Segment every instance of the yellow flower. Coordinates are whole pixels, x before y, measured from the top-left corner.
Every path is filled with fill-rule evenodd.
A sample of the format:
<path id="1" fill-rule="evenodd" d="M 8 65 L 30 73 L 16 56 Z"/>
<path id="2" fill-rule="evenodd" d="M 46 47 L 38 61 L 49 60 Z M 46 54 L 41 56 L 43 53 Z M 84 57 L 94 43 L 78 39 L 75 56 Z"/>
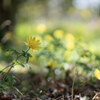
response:
<path id="1" fill-rule="evenodd" d="M 94 72 L 95 77 L 100 80 L 100 70 L 99 70 L 96 68 Z"/>
<path id="2" fill-rule="evenodd" d="M 46 31 L 46 27 L 45 24 L 39 24 L 36 29 L 38 33 L 44 33 Z"/>
<path id="3" fill-rule="evenodd" d="M 57 30 L 54 32 L 54 36 L 59 39 L 61 39 L 64 35 L 64 31 L 62 30 Z"/>
<path id="4" fill-rule="evenodd" d="M 82 56 L 87 56 L 88 54 L 88 52 L 84 51 L 82 54 Z"/>
<path id="5" fill-rule="evenodd" d="M 68 33 L 65 35 L 65 39 L 68 40 L 72 40 L 73 41 L 74 40 L 74 36 L 70 33 Z"/>
<path id="6" fill-rule="evenodd" d="M 65 35 L 66 44 L 66 48 L 69 50 L 70 50 L 74 49 L 75 45 L 75 41 L 74 36 L 70 33 L 69 33 Z"/>
<path id="7" fill-rule="evenodd" d="M 48 66 L 53 67 L 56 65 L 56 62 L 48 62 Z"/>
<path id="8" fill-rule="evenodd" d="M 44 39 L 47 40 L 52 41 L 54 39 L 49 35 L 45 35 Z"/>
<path id="9" fill-rule="evenodd" d="M 35 61 L 35 57 L 30 57 L 29 60 L 29 62 L 31 62 Z"/>
<path id="10" fill-rule="evenodd" d="M 27 44 L 25 41 L 25 43 L 30 49 L 30 53 L 32 54 L 34 49 L 37 50 L 40 48 L 41 48 L 40 45 L 40 43 L 41 45 L 40 40 L 36 40 L 36 38 L 31 36 L 31 38 L 30 36 L 27 40 Z"/>

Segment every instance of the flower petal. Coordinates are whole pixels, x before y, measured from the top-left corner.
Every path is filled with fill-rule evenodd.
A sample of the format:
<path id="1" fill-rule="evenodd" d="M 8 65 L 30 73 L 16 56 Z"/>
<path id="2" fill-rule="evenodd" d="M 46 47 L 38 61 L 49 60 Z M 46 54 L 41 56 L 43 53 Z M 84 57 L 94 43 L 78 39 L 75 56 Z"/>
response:
<path id="1" fill-rule="evenodd" d="M 94 74 L 96 78 L 100 80 L 100 70 L 96 69 L 95 68 Z"/>
<path id="2" fill-rule="evenodd" d="M 34 49 L 30 48 L 30 53 L 33 54 L 33 50 Z"/>

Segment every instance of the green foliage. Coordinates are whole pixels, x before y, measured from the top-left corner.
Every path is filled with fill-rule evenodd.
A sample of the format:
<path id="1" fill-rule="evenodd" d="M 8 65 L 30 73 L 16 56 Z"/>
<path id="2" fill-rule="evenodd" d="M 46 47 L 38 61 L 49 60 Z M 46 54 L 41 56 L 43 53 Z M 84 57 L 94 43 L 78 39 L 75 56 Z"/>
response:
<path id="1" fill-rule="evenodd" d="M 42 42 L 42 46 L 41 50 L 38 51 L 40 52 L 35 52 L 34 57 L 30 62 L 31 63 L 35 65 L 36 65 L 37 70 L 40 70 L 46 68 L 48 71 L 50 75 L 49 76 L 51 75 L 50 72 L 54 72 L 54 76 L 55 75 L 55 71 L 57 68 L 61 70 L 60 71 L 59 77 L 61 77 L 63 73 L 64 74 L 66 70 L 72 70 L 72 73 L 74 73 L 76 69 L 79 70 L 77 74 L 81 77 L 82 76 L 89 76 L 93 75 L 93 71 L 95 68 L 99 68 L 99 59 L 100 55 L 99 53 L 100 47 L 96 45 L 99 45 L 100 40 L 98 39 L 100 30 L 98 27 L 94 27 L 91 31 L 91 26 L 88 26 L 87 23 L 83 22 L 77 21 L 75 23 L 67 21 L 67 22 L 60 25 L 54 24 L 54 23 L 51 25 L 47 24 L 41 24 L 41 23 L 36 25 L 27 23 L 19 23 L 17 24 L 15 30 L 17 39 L 18 38 L 19 40 L 19 38 L 23 40 L 29 35 L 31 35 L 35 36 L 41 40 Z M 55 63 L 52 68 L 52 71 L 50 71 L 51 69 L 47 67 L 48 65 L 48 63 Z M 66 40 L 66 35 L 70 35 L 69 36 Z M 26 28 L 27 26 L 28 30 L 26 32 Z M 65 45 L 68 43 L 69 43 L 67 46 Z M 59 36 L 59 32 L 61 33 Z M 50 68 L 52 66 L 51 64 Z M 57 36 L 56 34 L 57 32 Z M 71 46 L 73 47 L 70 47 Z"/>
<path id="2" fill-rule="evenodd" d="M 10 63 L 12 64 L 10 64 L 0 71 L 0 92 L 6 91 L 8 89 L 14 89 L 18 91 L 21 95 L 23 95 L 14 85 L 14 84 L 17 80 L 15 76 L 11 75 L 10 74 L 11 69 L 15 67 L 17 65 L 22 65 L 20 66 L 25 67 L 26 66 L 31 67 L 27 64 L 30 56 L 31 57 L 33 56 L 27 51 L 29 51 L 29 47 L 26 51 L 22 50 L 22 52 L 18 52 L 17 50 L 13 49 L 8 49 L 7 51 L 11 52 L 11 55 L 14 55 L 14 58 L 12 62 Z M 26 59 L 24 63 L 21 62 L 23 62 L 22 59 L 19 58 L 24 57 Z M 9 70 L 5 72 L 4 72 L 7 68 Z"/>
<path id="3" fill-rule="evenodd" d="M 36 36 L 41 42 L 42 40 L 42 48 L 37 52 L 33 51 L 34 55 L 34 58 L 29 52 L 28 53 L 29 49 L 25 51 L 26 50 L 21 50 L 9 49 L 8 52 L 10 52 L 10 56 L 12 56 L 13 60 L 7 67 L 2 70 L 2 72 L 8 68 L 9 70 L 13 68 L 14 68 L 15 65 L 19 65 L 23 67 L 27 67 L 30 68 L 30 66 L 28 64 L 28 62 L 34 65 L 36 65 L 31 69 L 35 69 L 35 66 L 40 72 L 45 69 L 48 70 L 47 77 L 45 78 L 49 78 L 50 77 L 54 79 L 55 77 L 57 78 L 61 77 L 60 78 L 64 76 L 67 70 L 71 70 L 72 74 L 70 75 L 74 75 L 76 76 L 80 79 L 83 77 L 89 77 L 93 80 L 94 75 L 93 72 L 95 68 L 99 68 L 100 65 L 99 60 L 100 62 L 99 46 L 95 45 L 98 43 L 99 45 L 100 39 L 96 40 L 94 34 L 97 34 L 97 38 L 98 37 L 100 36 L 98 34 L 100 30 L 99 29 L 95 29 L 92 33 L 90 30 L 87 30 L 88 28 L 85 24 L 76 22 L 78 23 L 74 24 L 76 25 L 68 23 L 66 25 L 57 27 L 58 26 L 52 26 L 52 28 L 48 29 L 47 30 L 47 26 L 45 24 L 41 24 L 36 26 L 23 23 L 20 24 L 20 23 L 17 24 L 15 30 L 17 39 L 20 40 L 25 40 L 26 37 L 30 35 Z M 91 33 L 91 37 L 89 34 L 86 33 L 89 32 Z M 2 55 L 3 50 L 1 50 L 0 53 Z M 25 49 L 24 45 L 23 48 Z M 90 39 L 90 40 L 88 39 L 89 37 Z M 2 87 L 1 90 L 3 89 Z M 69 27 L 70 25 L 70 29 Z M 26 29 L 27 27 L 27 31 Z M 84 41 L 83 39 L 84 37 Z M 92 75 L 92 79 L 91 77 Z"/>

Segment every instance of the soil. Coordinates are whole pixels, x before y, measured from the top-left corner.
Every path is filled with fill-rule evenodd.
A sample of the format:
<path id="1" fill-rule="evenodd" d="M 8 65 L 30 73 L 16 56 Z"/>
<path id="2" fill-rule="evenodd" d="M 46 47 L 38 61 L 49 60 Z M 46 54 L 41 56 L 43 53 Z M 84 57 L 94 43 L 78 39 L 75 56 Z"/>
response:
<path id="1" fill-rule="evenodd" d="M 38 74 L 38 75 L 29 74 L 25 75 L 23 75 L 17 74 L 16 76 L 20 81 L 15 84 L 15 85 L 23 94 L 23 96 L 20 95 L 17 91 L 12 89 L 8 90 L 3 93 L 0 94 L 0 100 L 100 100 L 100 81 L 97 81 L 96 84 L 95 84 L 91 82 L 85 82 L 81 84 L 80 84 L 77 82 L 74 83 L 74 85 L 72 85 L 73 83 L 73 78 L 69 77 L 68 74 L 66 74 L 67 76 L 63 79 L 58 79 L 60 80 L 48 78 L 48 79 L 43 78 L 42 76 Z"/>

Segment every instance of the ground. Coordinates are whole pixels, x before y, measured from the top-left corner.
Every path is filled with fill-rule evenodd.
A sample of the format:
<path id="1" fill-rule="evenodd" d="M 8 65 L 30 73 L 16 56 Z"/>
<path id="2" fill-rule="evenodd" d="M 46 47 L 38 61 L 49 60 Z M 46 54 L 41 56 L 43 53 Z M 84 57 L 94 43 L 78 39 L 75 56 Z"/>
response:
<path id="1" fill-rule="evenodd" d="M 75 82 L 73 86 L 72 83 L 73 85 L 73 79 L 71 76 L 70 78 L 67 71 L 66 73 L 66 77 L 62 79 L 56 80 L 58 79 L 51 79 L 50 77 L 47 79 L 41 75 L 40 74 L 36 74 L 30 73 L 23 75 L 25 74 L 16 74 L 16 76 L 19 80 L 18 81 L 15 85 L 23 94 L 23 96 L 22 96 L 16 91 L 12 89 L 8 89 L 8 91 L 6 91 L 2 94 L 0 94 L 0 100 L 100 100 L 99 96 L 100 94 L 99 95 L 100 87 L 100 81 L 96 81 L 98 82 L 95 84 L 88 81 L 87 83 L 87 81 L 83 83 L 81 83 Z"/>

